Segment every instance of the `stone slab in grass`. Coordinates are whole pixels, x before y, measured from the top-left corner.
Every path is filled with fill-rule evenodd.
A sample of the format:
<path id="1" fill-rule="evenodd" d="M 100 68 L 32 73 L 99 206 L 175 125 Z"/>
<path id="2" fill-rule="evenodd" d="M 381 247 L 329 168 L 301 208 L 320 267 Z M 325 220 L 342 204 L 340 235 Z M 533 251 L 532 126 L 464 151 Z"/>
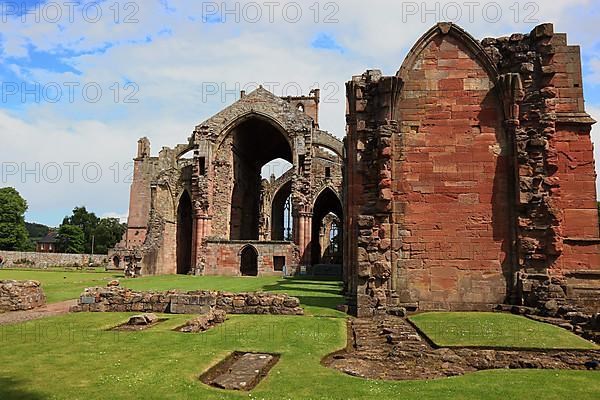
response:
<path id="1" fill-rule="evenodd" d="M 564 329 L 551 325 L 530 320 L 525 317 L 502 313 L 480 312 L 430 312 L 414 315 L 409 318 L 434 344 L 440 347 L 481 347 L 504 348 L 539 349 L 599 349 L 596 345 Z"/>
<path id="2" fill-rule="evenodd" d="M 233 390 L 251 390 L 267 375 L 270 370 L 279 360 L 279 354 L 254 353 L 242 352 L 235 352 L 201 376 L 201 380 L 205 383 L 222 389 Z"/>

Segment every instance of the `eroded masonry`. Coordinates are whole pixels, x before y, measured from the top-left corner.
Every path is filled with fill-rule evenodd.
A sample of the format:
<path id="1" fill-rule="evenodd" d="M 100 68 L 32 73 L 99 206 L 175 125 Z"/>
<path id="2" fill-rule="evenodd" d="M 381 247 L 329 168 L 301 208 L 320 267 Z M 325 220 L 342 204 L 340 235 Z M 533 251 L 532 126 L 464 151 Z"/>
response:
<path id="1" fill-rule="evenodd" d="M 181 273 L 246 275 L 296 273 L 319 264 L 341 265 L 350 308 L 363 317 L 399 307 L 419 309 L 489 309 L 500 302 L 535 306 L 567 303 L 597 310 L 600 300 L 600 247 L 593 153 L 590 132 L 594 120 L 585 112 L 579 47 L 569 45 L 565 34 L 554 33 L 552 24 L 539 25 L 530 33 L 478 41 L 454 24 L 439 23 L 418 40 L 394 77 L 371 69 L 347 83 L 347 136 L 344 144 L 318 127 L 319 92 L 296 98 L 279 98 L 260 88 L 196 127 L 188 142 L 151 157 L 148 139 L 140 140 L 130 204 L 128 232 L 113 258 L 131 274 Z M 261 176 L 261 168 L 276 158 L 288 161 L 289 169 L 279 176 Z"/>
<path id="2" fill-rule="evenodd" d="M 139 142 L 132 187 L 127 231 L 123 240 L 111 255 L 115 265 L 123 266 L 130 275 L 151 274 L 216 274 L 239 275 L 294 274 L 303 266 L 327 264 L 341 268 L 342 208 L 342 167 L 343 143 L 332 135 L 319 129 L 318 118 L 320 95 L 317 89 L 308 96 L 279 98 L 261 87 L 247 95 L 243 92 L 240 100 L 197 126 L 187 143 L 161 150 L 158 157 L 150 157 L 150 142 L 144 137 Z"/>

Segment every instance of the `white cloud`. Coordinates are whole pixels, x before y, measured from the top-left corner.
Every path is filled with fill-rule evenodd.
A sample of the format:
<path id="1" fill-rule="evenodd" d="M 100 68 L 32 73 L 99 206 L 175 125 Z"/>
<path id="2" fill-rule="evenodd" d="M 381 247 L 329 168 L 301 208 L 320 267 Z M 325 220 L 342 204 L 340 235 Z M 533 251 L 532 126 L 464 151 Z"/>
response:
<path id="1" fill-rule="evenodd" d="M 600 176 L 600 127 L 597 122 L 592 128 L 591 134 L 591 138 L 594 145 L 594 151 L 595 167 L 597 176 Z M 597 121 L 600 122 L 600 105 L 587 105 L 586 108 L 587 112 Z M 600 185 L 597 178 L 596 184 L 597 198 L 600 198 Z"/>
<path id="2" fill-rule="evenodd" d="M 589 68 L 591 72 L 585 77 L 588 83 L 600 84 L 600 57 L 598 58 L 594 58 L 589 61 Z"/>
<path id="3" fill-rule="evenodd" d="M 346 0 L 338 3 L 338 9 L 325 7 L 325 2 L 316 3 L 321 7 L 318 18 L 321 22 L 333 12 L 338 24 L 314 23 L 313 2 L 303 3 L 303 18 L 296 24 L 285 22 L 280 11 L 275 13 L 275 23 L 268 23 L 268 14 L 264 12 L 261 23 L 202 24 L 201 20 L 202 2 L 169 1 L 176 13 L 166 13 L 160 2 L 142 2 L 136 17 L 140 23 L 114 25 L 114 17 L 107 9 L 100 22 L 91 24 L 76 15 L 75 22 L 63 25 L 14 21 L 3 25 L 1 63 L 9 57 L 24 57 L 29 42 L 42 51 L 87 53 L 67 60 L 81 75 L 10 66 L 20 78 L 29 77 L 40 82 L 97 82 L 105 92 L 100 102 L 92 104 L 81 101 L 81 94 L 74 103 L 30 104 L 23 110 L 0 110 L 0 162 L 34 163 L 96 162 L 102 166 L 103 179 L 97 183 L 87 183 L 81 178 L 73 183 L 37 183 L 18 177 L 1 183 L 15 185 L 30 202 L 30 214 L 40 221 L 43 215 L 51 215 L 44 222 L 57 224 L 74 206 L 83 205 L 96 212 L 123 215 L 127 211 L 129 184 L 123 181 L 126 171 L 122 170 L 117 183 L 113 180 L 115 162 L 122 169 L 135 156 L 137 138 L 147 136 L 151 139 L 154 155 L 163 146 L 171 146 L 185 141 L 197 124 L 236 99 L 234 93 L 203 98 L 203 88 L 213 82 L 233 93 L 247 83 L 276 83 L 275 93 L 280 95 L 285 84 L 300 87 L 306 93 L 317 83 L 332 101 L 323 103 L 321 111 L 321 127 L 342 138 L 345 128 L 345 82 L 368 68 L 380 68 L 386 74 L 395 74 L 411 45 L 435 23 L 435 16 L 412 15 L 403 23 L 403 8 L 408 2 L 371 1 L 366 13 L 364 0 Z M 535 17 L 540 21 L 555 21 L 557 31 L 570 33 L 570 41 L 591 49 L 597 39 L 595 34 L 596 19 L 584 11 L 593 4 L 590 0 L 555 0 L 540 7 Z M 465 14 L 458 24 L 478 38 L 530 31 L 535 24 L 523 22 L 527 10 L 522 10 L 516 22 L 511 10 L 514 0 L 499 1 L 504 14 L 498 23 L 490 24 L 478 13 L 471 23 Z M 127 79 L 139 85 L 138 104 L 115 104 L 110 87 L 118 82 L 121 88 Z M 321 31 L 329 34 L 345 49 L 344 53 L 310 48 L 310 43 Z M 173 34 L 159 35 L 167 27 Z M 573 16 L 578 9 L 583 17 Z M 111 46 L 101 53 L 95 50 Z M 435 2 L 427 1 L 430 10 Z"/>
<path id="4" fill-rule="evenodd" d="M 126 223 L 127 221 L 128 213 L 123 213 L 111 212 L 107 212 L 105 213 L 104 213 L 99 217 L 104 218 L 117 218 L 122 223 Z"/>

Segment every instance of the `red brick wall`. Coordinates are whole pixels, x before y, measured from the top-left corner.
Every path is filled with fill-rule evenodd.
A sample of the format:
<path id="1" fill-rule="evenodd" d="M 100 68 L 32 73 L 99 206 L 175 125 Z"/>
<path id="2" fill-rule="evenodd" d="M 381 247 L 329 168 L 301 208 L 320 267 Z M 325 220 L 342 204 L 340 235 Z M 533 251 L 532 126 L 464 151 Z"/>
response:
<path id="1" fill-rule="evenodd" d="M 567 270 L 597 269 L 600 264 L 600 248 L 599 244 L 574 239 L 595 239 L 599 238 L 598 215 L 596 203 L 596 187 L 595 182 L 596 176 L 593 157 L 593 146 L 588 132 L 578 132 L 576 127 L 562 126 L 557 131 L 550 145 L 556 149 L 558 160 L 558 169 L 550 179 L 558 179 L 560 183 L 557 194 L 553 196 L 556 206 L 562 210 L 562 234 L 564 238 L 563 253 L 557 260 L 554 267 L 562 271 Z"/>
<path id="2" fill-rule="evenodd" d="M 204 273 L 206 275 L 240 275 L 241 251 L 249 243 L 241 242 L 212 242 L 208 241 L 202 249 L 206 263 Z M 297 265 L 298 262 L 295 250 L 295 245 L 283 243 L 253 242 L 250 244 L 258 251 L 258 275 L 282 275 L 283 272 L 274 270 L 273 256 L 284 256 L 286 259 L 286 266 Z"/>
<path id="3" fill-rule="evenodd" d="M 450 35 L 436 37 L 419 56 L 408 72 L 395 111 L 402 135 L 395 138 L 393 153 L 393 186 L 396 197 L 394 212 L 394 222 L 404 237 L 402 266 L 408 270 L 402 285 L 408 285 L 408 290 L 421 309 L 434 308 L 480 308 L 482 304 L 502 303 L 506 294 L 507 281 L 503 274 L 503 268 L 509 270 L 510 220 L 510 171 L 508 160 L 510 150 L 502 128 L 502 111 L 488 74 L 463 45 Z"/>
<path id="4" fill-rule="evenodd" d="M 128 248 L 129 247 L 141 246 L 144 242 L 147 228 L 150 208 L 150 193 L 149 170 L 151 164 L 148 159 L 135 159 L 134 166 L 133 180 L 131 185 L 128 220 L 128 230 L 126 234 Z"/>
<path id="5" fill-rule="evenodd" d="M 550 141 L 550 147 L 555 150 L 558 168 L 550 179 L 557 180 L 559 185 L 552 197 L 556 205 L 561 211 L 561 219 L 562 235 L 564 239 L 562 255 L 557 259 L 553 267 L 561 274 L 566 271 L 596 269 L 600 267 L 600 246 L 598 242 L 572 239 L 595 239 L 599 238 L 598 217 L 596 201 L 596 175 L 594 166 L 593 147 L 588 126 L 561 122 L 559 117 L 555 134 Z M 565 34 L 555 34 L 552 39 L 552 43 L 555 47 L 555 54 L 552 60 L 552 67 L 555 73 L 551 81 L 556 93 L 556 112 L 571 115 L 584 112 L 584 105 L 580 47 L 567 45 L 567 38 Z"/>

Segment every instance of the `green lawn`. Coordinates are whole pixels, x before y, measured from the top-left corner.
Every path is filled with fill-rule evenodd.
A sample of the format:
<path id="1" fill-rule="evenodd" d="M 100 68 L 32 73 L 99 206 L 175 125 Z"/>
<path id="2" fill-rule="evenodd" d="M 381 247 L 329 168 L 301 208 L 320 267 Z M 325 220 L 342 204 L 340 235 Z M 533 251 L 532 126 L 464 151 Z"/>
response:
<path id="1" fill-rule="evenodd" d="M 198 290 L 219 290 L 236 292 L 255 291 L 264 291 L 284 293 L 299 297 L 302 305 L 309 314 L 333 316 L 344 315 L 334 309 L 337 305 L 343 303 L 343 298 L 341 294 L 341 282 L 335 280 L 325 279 L 266 277 L 249 277 L 195 276 L 169 275 L 144 277 L 135 279 L 124 279 L 122 275 L 110 273 L 43 271 L 37 270 L 0 270 L 0 279 L 37 280 L 41 282 L 49 303 L 78 298 L 86 287 L 95 286 L 104 286 L 109 281 L 116 278 L 120 280 L 121 285 L 137 290 L 145 290 L 164 291 L 174 289 L 185 291 Z"/>
<path id="2" fill-rule="evenodd" d="M 0 280 L 36 280 L 42 282 L 42 286 L 47 298 L 47 303 L 53 303 L 78 298 L 84 288 L 92 286 L 104 285 L 115 276 L 114 273 L 98 272 L 80 272 L 66 271 L 44 270 L 24 270 L 0 269 Z"/>
<path id="3" fill-rule="evenodd" d="M 435 312 L 415 315 L 409 319 L 437 345 L 443 347 L 480 346 L 526 348 L 575 349 L 598 349 L 599 347 L 561 328 L 548 324 L 536 322 L 521 316 L 503 313 L 445 312 Z"/>
<path id="4" fill-rule="evenodd" d="M 570 398 L 581 400 L 598 398 L 600 383 L 597 372 L 574 371 L 487 371 L 460 377 L 430 381 L 391 382 L 366 380 L 349 376 L 322 366 L 319 360 L 325 355 L 345 345 L 345 320 L 340 318 L 267 316 L 233 316 L 224 324 L 204 334 L 180 334 L 169 330 L 185 321 L 186 315 L 168 316 L 169 321 L 144 332 L 108 332 L 104 330 L 125 321 L 128 315 L 115 313 L 98 314 L 88 313 L 67 315 L 44 320 L 0 328 L 0 338 L 3 349 L 0 353 L 0 399 L 297 399 L 410 399 L 421 400 L 446 398 L 475 400 L 538 397 L 548 400 Z M 249 394 L 222 391 L 205 386 L 198 379 L 199 374 L 234 350 L 249 350 L 281 353 L 282 357 L 268 377 Z"/>
<path id="5" fill-rule="evenodd" d="M 184 334 L 171 331 L 192 316 L 178 315 L 162 315 L 169 320 L 143 332 L 115 332 L 106 330 L 126 321 L 130 313 L 89 313 L 71 314 L 13 325 L 0 326 L 0 399 L 87 399 L 374 399 L 405 399 L 409 400 L 448 399 L 480 400 L 537 397 L 549 400 L 572 398 L 580 400 L 597 399 L 600 392 L 599 373 L 586 371 L 516 370 L 485 371 L 458 377 L 428 381 L 391 382 L 360 379 L 323 366 L 319 362 L 324 356 L 346 346 L 346 317 L 331 308 L 340 300 L 338 282 L 301 279 L 163 276 L 121 281 L 136 289 L 216 289 L 239 291 L 260 289 L 297 295 L 309 312 L 304 316 L 232 315 L 227 322 L 203 334 Z M 234 350 L 281 353 L 280 361 L 253 391 L 240 393 L 217 390 L 200 383 L 198 376 Z M 68 273 L 0 270 L 0 279 L 40 279 L 54 299 L 76 297 L 84 286 L 104 284 L 112 274 Z M 502 314 L 473 314 L 474 319 L 503 318 Z M 421 320 L 426 314 L 415 317 Z"/>

